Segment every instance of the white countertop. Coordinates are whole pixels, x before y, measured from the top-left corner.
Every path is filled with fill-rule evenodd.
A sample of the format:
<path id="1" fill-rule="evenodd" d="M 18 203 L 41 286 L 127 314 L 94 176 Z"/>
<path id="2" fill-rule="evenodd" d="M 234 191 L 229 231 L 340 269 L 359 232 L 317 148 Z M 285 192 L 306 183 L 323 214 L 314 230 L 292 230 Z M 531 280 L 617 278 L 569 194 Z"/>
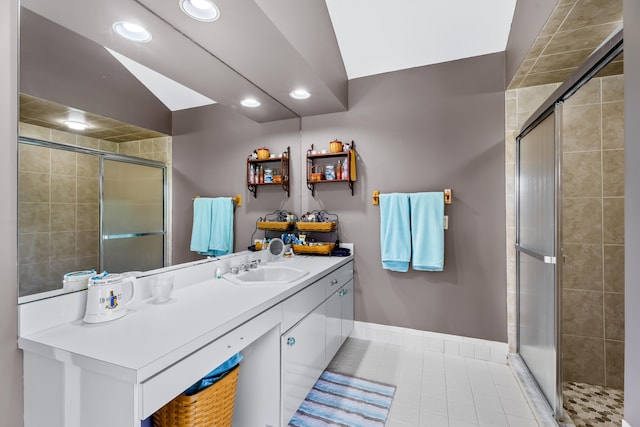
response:
<path id="1" fill-rule="evenodd" d="M 100 324 L 89 324 L 77 320 L 24 336 L 19 337 L 19 347 L 52 358 L 103 371 L 107 370 L 113 376 L 132 382 L 141 382 L 168 366 L 183 358 L 277 304 L 349 261 L 354 257 L 329 257 L 297 256 L 291 259 L 286 259 L 276 262 L 307 270 L 309 274 L 295 282 L 285 285 L 236 285 L 224 279 L 210 279 L 184 287 L 177 287 L 174 291 L 171 300 L 163 304 L 153 304 L 148 300 L 131 303 L 127 315 L 120 319 Z"/>

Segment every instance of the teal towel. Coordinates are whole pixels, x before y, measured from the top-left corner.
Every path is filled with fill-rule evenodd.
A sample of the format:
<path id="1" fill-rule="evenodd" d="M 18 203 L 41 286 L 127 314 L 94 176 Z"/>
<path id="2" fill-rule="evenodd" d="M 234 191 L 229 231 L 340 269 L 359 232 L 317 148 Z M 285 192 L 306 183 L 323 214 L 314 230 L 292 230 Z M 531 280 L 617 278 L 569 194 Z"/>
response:
<path id="1" fill-rule="evenodd" d="M 219 198 L 196 198 L 194 201 L 194 215 L 190 250 L 194 251 L 202 255 L 217 256 L 228 254 L 233 252 L 233 202 L 231 198 L 225 197 Z"/>
<path id="2" fill-rule="evenodd" d="M 412 258 L 412 267 L 414 270 L 427 271 L 442 271 L 444 263 L 444 196 L 443 192 L 431 192 L 427 193 L 414 193 L 410 195 L 411 221 L 411 238 L 413 251 Z"/>
<path id="3" fill-rule="evenodd" d="M 407 272 L 411 255 L 410 207 L 408 194 L 398 193 L 393 193 L 389 194 L 380 194 L 379 198 L 380 202 L 380 210 L 381 222 L 380 231 L 381 249 L 382 267 L 388 270 L 400 272 Z"/>

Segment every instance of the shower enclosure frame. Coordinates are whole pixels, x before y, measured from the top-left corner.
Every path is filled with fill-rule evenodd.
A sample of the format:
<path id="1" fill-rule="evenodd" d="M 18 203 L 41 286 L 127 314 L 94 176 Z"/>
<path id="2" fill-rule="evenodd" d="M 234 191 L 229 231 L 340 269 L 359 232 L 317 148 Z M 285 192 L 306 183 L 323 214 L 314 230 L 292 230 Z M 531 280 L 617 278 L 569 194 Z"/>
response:
<path id="1" fill-rule="evenodd" d="M 624 50 L 622 27 L 616 31 L 555 91 L 533 114 L 525 123 L 516 139 L 516 211 L 516 240 L 515 244 L 516 256 L 516 311 L 517 333 L 517 353 L 514 357 L 515 363 L 526 371 L 526 375 L 532 378 L 537 392 L 546 405 L 548 411 L 557 421 L 563 417 L 562 396 L 562 334 L 561 330 L 562 312 L 562 265 L 564 257 L 562 253 L 562 104 L 604 68 Z M 554 251 L 549 257 L 533 253 L 520 245 L 520 153 L 522 139 L 544 121 L 553 115 L 555 121 L 554 150 L 555 161 L 554 174 L 554 234 Z M 521 353 L 521 254 L 532 256 L 548 264 L 554 264 L 554 297 L 553 318 L 555 353 L 555 387 L 551 402 L 547 398 L 539 381 L 524 360 Z"/>

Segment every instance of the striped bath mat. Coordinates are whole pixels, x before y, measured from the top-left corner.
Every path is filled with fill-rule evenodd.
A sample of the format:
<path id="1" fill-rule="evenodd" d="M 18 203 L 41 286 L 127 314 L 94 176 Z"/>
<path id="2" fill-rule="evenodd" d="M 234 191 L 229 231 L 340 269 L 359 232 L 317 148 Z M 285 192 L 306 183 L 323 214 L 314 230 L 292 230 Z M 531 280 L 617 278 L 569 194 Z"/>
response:
<path id="1" fill-rule="evenodd" d="M 369 427 L 384 426 L 388 415 L 396 387 L 346 375 L 325 371 L 318 380 L 290 421 L 288 426 L 297 427 L 333 426 L 346 427 Z"/>

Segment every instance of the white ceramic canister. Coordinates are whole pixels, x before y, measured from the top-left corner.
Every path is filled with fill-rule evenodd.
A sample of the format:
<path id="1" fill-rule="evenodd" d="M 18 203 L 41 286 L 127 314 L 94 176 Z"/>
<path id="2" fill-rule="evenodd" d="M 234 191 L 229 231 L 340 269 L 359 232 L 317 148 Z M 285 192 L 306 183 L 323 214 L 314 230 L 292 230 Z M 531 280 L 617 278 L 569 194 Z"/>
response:
<path id="1" fill-rule="evenodd" d="M 63 289 L 70 292 L 80 290 L 86 289 L 90 278 L 96 275 L 96 270 L 87 270 L 85 271 L 78 271 L 66 273 L 63 277 Z"/>

